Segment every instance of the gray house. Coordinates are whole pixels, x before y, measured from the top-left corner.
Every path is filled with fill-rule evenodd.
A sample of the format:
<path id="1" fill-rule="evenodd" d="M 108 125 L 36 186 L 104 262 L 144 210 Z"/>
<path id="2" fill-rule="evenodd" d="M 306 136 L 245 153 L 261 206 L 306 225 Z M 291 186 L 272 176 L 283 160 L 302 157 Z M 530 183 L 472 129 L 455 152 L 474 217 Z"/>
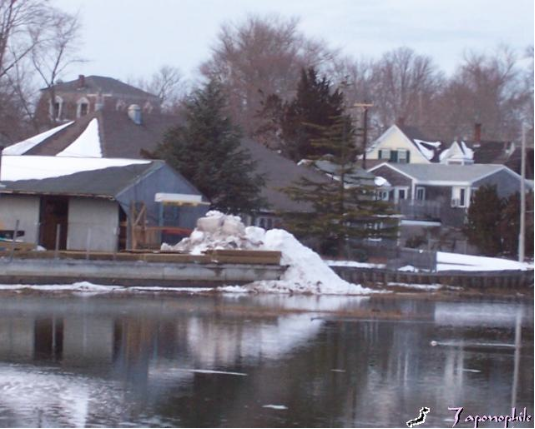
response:
<path id="1" fill-rule="evenodd" d="M 48 249 L 54 249 L 57 243 L 59 249 L 72 250 L 113 251 L 127 249 L 159 247 L 162 241 L 177 241 L 182 237 L 188 235 L 195 226 L 197 218 L 205 214 L 209 206 L 199 191 L 177 172 L 162 161 L 146 161 L 122 159 L 79 158 L 32 156 L 2 156 L 0 198 L 0 230 L 14 234 L 15 230 L 23 241 L 36 244 Z"/>
<path id="2" fill-rule="evenodd" d="M 463 224 L 466 211 L 470 205 L 471 196 L 479 187 L 487 185 L 495 185 L 500 197 L 505 197 L 520 191 L 521 177 L 516 173 L 504 165 L 486 164 L 458 165 L 430 164 L 396 164 L 384 163 L 369 169 L 376 175 L 384 178 L 392 185 L 387 198 L 397 204 L 400 212 L 408 218 L 419 219 L 438 220 L 447 225 L 458 226 Z"/>

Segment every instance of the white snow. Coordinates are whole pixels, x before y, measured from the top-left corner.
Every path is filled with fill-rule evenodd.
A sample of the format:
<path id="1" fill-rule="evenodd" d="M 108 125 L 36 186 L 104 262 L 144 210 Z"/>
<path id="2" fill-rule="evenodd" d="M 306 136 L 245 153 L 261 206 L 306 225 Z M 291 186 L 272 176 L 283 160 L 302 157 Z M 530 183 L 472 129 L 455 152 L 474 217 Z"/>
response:
<path id="1" fill-rule="evenodd" d="M 431 291 L 437 290 L 443 287 L 443 285 L 437 284 L 411 284 L 407 283 L 389 282 L 388 285 L 389 286 L 404 287 L 412 289 Z"/>
<path id="2" fill-rule="evenodd" d="M 34 136 L 25 140 L 12 145 L 4 149 L 3 154 L 6 155 L 22 155 L 30 150 L 46 139 L 55 134 L 59 131 L 74 123 L 71 121 Z"/>
<path id="3" fill-rule="evenodd" d="M 441 142 L 439 141 L 435 142 L 431 142 L 415 139 L 414 140 L 414 141 L 419 150 L 427 160 L 431 161 L 435 154 L 435 150 L 429 148 L 426 146 L 431 146 L 437 149 L 441 146 Z"/>
<path id="4" fill-rule="evenodd" d="M 369 268 L 377 268 L 382 269 L 386 267 L 386 265 L 384 264 L 379 264 L 359 262 L 355 261 L 341 260 L 326 260 L 324 261 L 328 266 L 346 267 Z"/>
<path id="5" fill-rule="evenodd" d="M 407 272 L 417 272 L 418 270 L 418 269 L 411 265 L 405 265 L 407 266 L 400 267 L 398 270 L 398 271 Z"/>
<path id="6" fill-rule="evenodd" d="M 102 156 L 101 144 L 99 134 L 98 121 L 96 118 L 91 120 L 86 128 L 78 138 L 65 149 L 57 154 L 58 157 L 96 157 L 101 158 Z"/>
<path id="7" fill-rule="evenodd" d="M 85 171 L 92 171 L 112 167 L 116 167 L 137 164 L 146 164 L 150 162 L 144 160 L 122 159 L 87 158 L 77 157 L 72 158 L 66 157 L 36 156 L 22 155 L 24 156 L 2 156 L 2 163 L 0 171 L 2 181 L 10 181 L 40 179 L 59 177 Z"/>
<path id="8" fill-rule="evenodd" d="M 289 408 L 286 406 L 282 405 L 270 404 L 266 404 L 268 405 L 263 405 L 263 408 L 268 408 L 278 410 L 286 410 Z"/>
<path id="9" fill-rule="evenodd" d="M 440 226 L 443 224 L 441 222 L 431 221 L 410 220 L 402 219 L 400 222 L 401 225 L 410 226 L 425 226 L 429 227 Z"/>
<path id="10" fill-rule="evenodd" d="M 514 270 L 526 270 L 533 269 L 533 265 L 528 263 L 522 263 L 515 261 L 506 259 L 477 256 L 444 252 L 437 252 L 437 271 L 450 271 L 454 270 L 467 271 L 491 271 Z"/>
<path id="11" fill-rule="evenodd" d="M 388 187 L 392 185 L 384 178 L 380 176 L 376 176 L 374 180 L 375 185 L 381 187 Z"/>
<path id="12" fill-rule="evenodd" d="M 197 227 L 190 236 L 174 246 L 163 244 L 161 250 L 187 252 L 194 254 L 199 254 L 211 249 L 250 249 L 280 251 L 282 255 L 281 264 L 289 266 L 279 281 L 259 281 L 246 285 L 248 289 L 258 292 L 324 294 L 357 294 L 371 293 L 372 291 L 361 286 L 349 283 L 337 276 L 321 258 L 318 254 L 302 244 L 291 234 L 283 230 L 275 229 L 267 231 L 258 227 L 249 227 L 245 228 L 239 217 L 226 215 L 216 211 L 209 211 L 205 217 L 198 220 Z"/>
<path id="13" fill-rule="evenodd" d="M 184 370 L 186 371 L 194 373 L 211 374 L 234 375 L 237 376 L 247 376 L 247 374 L 245 373 L 232 372 L 222 371 L 211 370 L 197 369 L 192 369 L 190 370 Z"/>

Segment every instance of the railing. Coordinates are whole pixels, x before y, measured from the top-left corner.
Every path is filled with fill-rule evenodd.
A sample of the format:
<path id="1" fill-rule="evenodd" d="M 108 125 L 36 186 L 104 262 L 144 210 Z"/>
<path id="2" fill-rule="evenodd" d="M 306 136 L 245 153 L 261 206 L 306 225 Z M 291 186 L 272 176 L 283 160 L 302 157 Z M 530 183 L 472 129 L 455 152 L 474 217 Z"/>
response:
<path id="1" fill-rule="evenodd" d="M 449 200 L 444 202 L 440 201 L 405 200 L 400 200 L 395 206 L 396 210 L 407 219 L 416 220 L 439 221 L 448 226 L 461 227 L 464 223 L 466 215 L 466 209 L 459 207 L 450 207 L 451 202 Z"/>

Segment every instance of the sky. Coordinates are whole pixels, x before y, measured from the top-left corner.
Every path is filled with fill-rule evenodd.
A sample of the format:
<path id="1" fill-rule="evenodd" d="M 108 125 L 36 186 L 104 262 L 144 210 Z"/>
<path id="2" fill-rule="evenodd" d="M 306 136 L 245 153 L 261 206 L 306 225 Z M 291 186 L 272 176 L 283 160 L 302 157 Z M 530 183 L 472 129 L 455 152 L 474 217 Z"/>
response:
<path id="1" fill-rule="evenodd" d="M 198 66 L 209 57 L 221 24 L 225 22 L 239 22 L 250 14 L 276 14 L 286 17 L 300 17 L 300 30 L 307 36 L 326 41 L 329 46 L 356 58 L 376 58 L 386 51 L 405 45 L 419 53 L 432 56 L 440 68 L 449 74 L 453 71 L 465 52 L 472 50 L 491 53 L 499 44 L 506 44 L 521 53 L 534 43 L 534 0 L 260 0 L 56 0 L 52 3 L 66 12 L 79 13 L 82 23 L 83 46 L 78 54 L 88 62 L 72 65 L 63 80 L 74 79 L 78 74 L 111 76 L 122 80 L 137 77 L 148 77 L 164 64 L 176 66 L 190 79 L 198 78 Z"/>

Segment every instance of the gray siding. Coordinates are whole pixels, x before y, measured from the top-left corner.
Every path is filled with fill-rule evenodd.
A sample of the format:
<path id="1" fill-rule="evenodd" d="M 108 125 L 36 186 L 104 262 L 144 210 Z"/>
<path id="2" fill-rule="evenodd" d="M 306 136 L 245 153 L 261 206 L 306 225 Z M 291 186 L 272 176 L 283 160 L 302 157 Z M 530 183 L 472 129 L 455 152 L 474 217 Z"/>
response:
<path id="1" fill-rule="evenodd" d="M 89 235 L 89 250 L 98 251 L 112 251 L 116 250 L 119 218 L 118 211 L 118 204 L 112 201 L 84 198 L 71 198 L 69 202 L 67 250 L 86 250 Z"/>
<path id="2" fill-rule="evenodd" d="M 7 195 L 0 195 L 0 229 L 14 230 L 17 219 L 19 220 L 19 230 L 26 232 L 22 240 L 28 243 L 37 243 L 39 234 L 39 221 L 40 197 L 35 196 Z"/>
<path id="3" fill-rule="evenodd" d="M 474 182 L 474 187 L 478 188 L 482 186 L 489 185 L 496 185 L 498 194 L 501 198 L 506 197 L 516 192 L 520 192 L 520 182 L 519 178 L 515 177 L 511 174 L 503 170 L 476 182 Z"/>
<path id="4" fill-rule="evenodd" d="M 149 225 L 155 226 L 159 224 L 160 203 L 154 202 L 156 193 L 179 193 L 193 195 L 199 195 L 199 191 L 184 178 L 169 167 L 165 165 L 159 169 L 149 174 L 137 183 L 116 196 L 124 211 L 128 214 L 130 202 L 135 201 L 141 201 L 145 202 L 147 209 L 147 218 Z M 196 224 L 196 220 L 208 211 L 209 206 L 200 206 L 194 207 L 182 206 L 179 210 L 179 225 L 166 225 L 193 229 Z"/>

